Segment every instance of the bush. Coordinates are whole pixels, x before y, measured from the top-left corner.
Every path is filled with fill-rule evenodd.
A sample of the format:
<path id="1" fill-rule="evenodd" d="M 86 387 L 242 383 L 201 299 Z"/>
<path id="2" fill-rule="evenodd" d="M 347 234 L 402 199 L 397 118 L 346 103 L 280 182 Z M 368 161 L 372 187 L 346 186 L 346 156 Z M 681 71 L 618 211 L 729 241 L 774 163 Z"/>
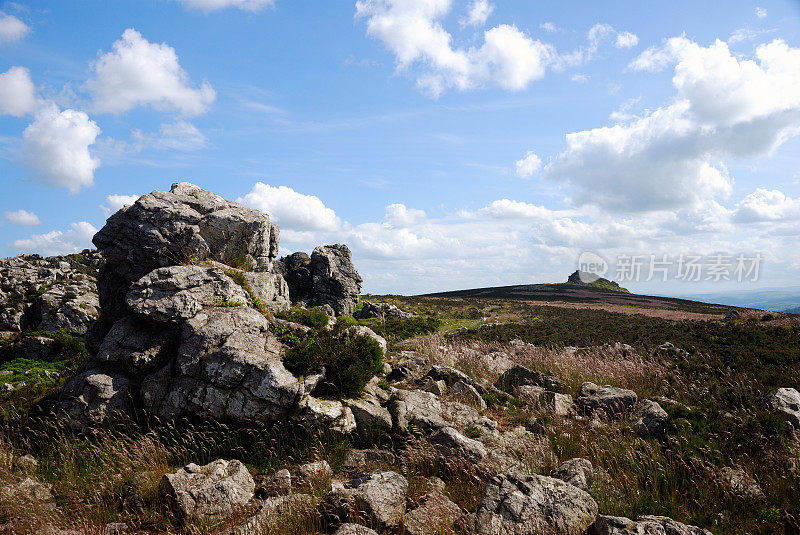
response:
<path id="1" fill-rule="evenodd" d="M 372 318 L 363 320 L 359 320 L 359 324 L 368 327 L 385 338 L 389 338 L 395 340 L 403 340 L 413 336 L 429 334 L 437 331 L 441 324 L 440 320 L 434 317 L 415 317 L 407 319 L 388 317 L 383 321 L 379 318 Z"/>
<path id="2" fill-rule="evenodd" d="M 326 381 L 333 387 L 335 395 L 342 397 L 359 397 L 366 383 L 382 369 L 382 350 L 378 342 L 367 336 L 354 334 L 338 329 L 331 331 L 311 333 L 287 351 L 284 357 L 284 363 L 287 369 L 296 375 L 301 376 L 320 371 L 323 367 L 326 372 Z"/>
<path id="3" fill-rule="evenodd" d="M 281 319 L 304 325 L 316 330 L 320 330 L 327 326 L 328 322 L 328 316 L 321 310 L 317 307 L 307 309 L 296 307 L 292 307 L 291 309 L 279 312 L 275 315 Z"/>

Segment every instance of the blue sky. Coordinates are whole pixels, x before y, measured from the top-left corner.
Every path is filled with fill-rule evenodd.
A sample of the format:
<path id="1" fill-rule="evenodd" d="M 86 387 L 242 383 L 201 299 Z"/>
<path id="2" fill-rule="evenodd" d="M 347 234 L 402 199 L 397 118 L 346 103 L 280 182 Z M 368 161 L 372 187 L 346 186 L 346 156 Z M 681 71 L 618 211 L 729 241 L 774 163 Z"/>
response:
<path id="1" fill-rule="evenodd" d="M 29 252 L 56 254 L 87 247 L 108 213 L 142 194 L 183 179 L 268 212 L 281 225 L 283 251 L 310 250 L 317 244 L 343 242 L 350 246 L 367 291 L 407 293 L 565 279 L 584 251 L 594 251 L 611 263 L 608 276 L 614 279 L 621 254 L 643 258 L 643 278 L 624 285 L 643 292 L 683 294 L 724 289 L 796 285 L 800 279 L 800 62 L 800 2 L 714 2 L 553 2 L 481 0 L 382 0 L 307 2 L 280 0 L 82 0 L 78 2 L 0 2 L 0 215 L 0 257 Z M 709 264 L 714 255 L 763 257 L 757 282 L 703 278 L 695 283 L 677 280 L 677 258 L 693 254 Z M 669 276 L 645 281 L 650 255 L 669 258 Z"/>

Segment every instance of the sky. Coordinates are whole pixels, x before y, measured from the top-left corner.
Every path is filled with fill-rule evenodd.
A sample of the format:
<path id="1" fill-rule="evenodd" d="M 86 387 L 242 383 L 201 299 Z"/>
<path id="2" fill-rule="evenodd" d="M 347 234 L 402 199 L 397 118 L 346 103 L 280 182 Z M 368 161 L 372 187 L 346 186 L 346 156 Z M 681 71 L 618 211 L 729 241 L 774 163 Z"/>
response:
<path id="1" fill-rule="evenodd" d="M 91 238 L 110 214 L 146 193 L 184 180 L 264 212 L 281 227 L 281 254 L 331 243 L 347 243 L 368 293 L 421 293 L 474 287 L 562 281 L 579 266 L 591 268 L 637 292 L 670 295 L 799 285 L 800 279 L 800 3 L 795 0 L 633 2 L 502 0 L 329 0 L 321 3 L 280 0 L 101 0 L 0 2 L 0 258 L 24 253 L 63 254 L 91 247 Z"/>

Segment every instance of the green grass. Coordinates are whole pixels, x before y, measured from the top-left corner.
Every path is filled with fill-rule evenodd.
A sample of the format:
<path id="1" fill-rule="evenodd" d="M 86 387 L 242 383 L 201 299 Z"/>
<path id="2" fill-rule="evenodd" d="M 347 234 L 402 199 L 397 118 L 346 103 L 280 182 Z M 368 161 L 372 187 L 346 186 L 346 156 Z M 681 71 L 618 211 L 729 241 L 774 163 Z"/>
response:
<path id="1" fill-rule="evenodd" d="M 307 309 L 299 307 L 294 307 L 277 313 L 276 317 L 306 326 L 316 330 L 320 330 L 324 328 L 328 325 L 328 315 L 317 307 Z"/>

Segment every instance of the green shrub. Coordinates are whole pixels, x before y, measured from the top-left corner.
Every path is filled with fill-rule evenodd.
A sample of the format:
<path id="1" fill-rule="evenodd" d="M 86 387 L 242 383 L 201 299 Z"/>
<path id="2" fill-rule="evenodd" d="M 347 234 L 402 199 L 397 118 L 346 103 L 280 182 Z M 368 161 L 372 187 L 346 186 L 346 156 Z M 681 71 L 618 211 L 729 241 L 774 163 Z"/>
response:
<path id="1" fill-rule="evenodd" d="M 335 329 L 343 330 L 350 327 L 358 325 L 358 321 L 351 316 L 341 316 L 337 318 Z"/>
<path id="2" fill-rule="evenodd" d="M 334 394 L 343 397 L 359 397 L 366 383 L 382 369 L 382 351 L 380 345 L 373 339 L 368 336 L 354 334 L 338 330 L 315 333 L 309 333 L 294 346 L 287 350 L 283 360 L 287 369 L 296 375 L 301 376 L 320 371 L 323 367 L 326 372 L 326 379 L 334 389 Z"/>
<path id="3" fill-rule="evenodd" d="M 328 322 L 328 316 L 321 310 L 317 307 L 306 309 L 298 307 L 292 307 L 291 309 L 279 312 L 275 315 L 281 319 L 304 325 L 316 330 L 320 330 L 327 326 Z"/>
<path id="4" fill-rule="evenodd" d="M 420 316 L 407 319 L 388 317 L 383 320 L 380 318 L 372 318 L 361 320 L 357 323 L 368 327 L 385 338 L 396 340 L 403 340 L 415 336 L 429 334 L 437 331 L 441 324 L 440 319 L 433 317 L 422 317 Z"/>
<path id="5" fill-rule="evenodd" d="M 244 303 L 240 301 L 235 301 L 225 300 L 216 305 L 219 307 L 232 308 L 244 306 L 245 303 Z"/>

